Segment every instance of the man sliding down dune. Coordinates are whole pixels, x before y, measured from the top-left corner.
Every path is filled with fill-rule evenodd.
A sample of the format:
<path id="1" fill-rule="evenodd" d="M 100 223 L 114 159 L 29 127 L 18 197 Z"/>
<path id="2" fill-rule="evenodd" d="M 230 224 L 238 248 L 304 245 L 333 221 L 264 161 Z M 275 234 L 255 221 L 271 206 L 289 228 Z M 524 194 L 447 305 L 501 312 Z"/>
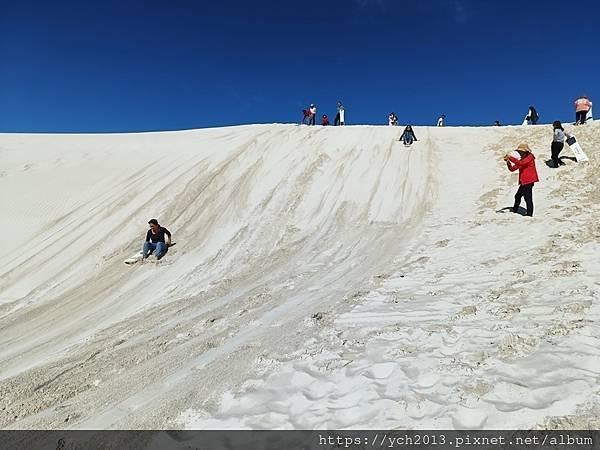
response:
<path id="1" fill-rule="evenodd" d="M 143 252 L 142 250 L 143 259 L 147 259 L 153 251 L 157 260 L 160 260 L 166 253 L 170 245 L 171 247 L 171 232 L 165 228 L 159 225 L 157 219 L 151 219 L 148 223 L 150 227 L 147 233 L 145 242 L 143 246 Z M 165 243 L 165 235 L 168 237 Z"/>

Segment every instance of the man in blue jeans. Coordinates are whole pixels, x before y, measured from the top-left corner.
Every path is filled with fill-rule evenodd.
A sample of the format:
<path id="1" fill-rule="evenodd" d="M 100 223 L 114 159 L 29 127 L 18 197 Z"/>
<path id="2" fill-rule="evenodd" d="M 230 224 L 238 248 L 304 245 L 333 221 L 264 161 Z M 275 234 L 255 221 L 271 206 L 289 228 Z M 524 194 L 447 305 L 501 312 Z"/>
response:
<path id="1" fill-rule="evenodd" d="M 151 219 L 148 223 L 150 227 L 147 233 L 142 254 L 145 260 L 153 251 L 157 260 L 160 260 L 165 254 L 171 244 L 171 234 L 169 230 L 159 225 L 157 219 Z M 166 235 L 166 241 L 164 240 Z"/>

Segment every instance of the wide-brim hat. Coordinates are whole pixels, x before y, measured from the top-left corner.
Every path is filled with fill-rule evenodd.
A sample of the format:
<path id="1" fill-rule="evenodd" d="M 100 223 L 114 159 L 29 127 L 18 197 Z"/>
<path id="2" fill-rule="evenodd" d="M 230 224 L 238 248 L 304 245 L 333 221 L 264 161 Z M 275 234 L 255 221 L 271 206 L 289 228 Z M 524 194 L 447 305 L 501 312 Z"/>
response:
<path id="1" fill-rule="evenodd" d="M 517 145 L 517 150 L 519 150 L 525 152 L 531 152 L 531 150 L 528 145 L 529 144 L 524 143 Z"/>

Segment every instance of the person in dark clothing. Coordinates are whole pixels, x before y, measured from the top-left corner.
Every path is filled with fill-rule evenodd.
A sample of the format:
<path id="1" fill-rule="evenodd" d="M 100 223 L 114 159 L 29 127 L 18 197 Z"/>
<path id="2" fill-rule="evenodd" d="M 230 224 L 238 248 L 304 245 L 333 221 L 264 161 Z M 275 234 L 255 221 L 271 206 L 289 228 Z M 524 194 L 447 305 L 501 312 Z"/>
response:
<path id="1" fill-rule="evenodd" d="M 308 108 L 307 109 L 303 109 L 303 118 L 301 122 L 301 124 L 308 124 L 308 122 L 310 119 L 310 112 Z"/>
<path id="2" fill-rule="evenodd" d="M 408 125 L 401 136 L 400 139 L 406 145 L 410 145 L 414 142 L 412 141 L 417 141 L 417 139 L 410 125 Z"/>
<path id="3" fill-rule="evenodd" d="M 559 153 L 563 150 L 566 134 L 562 125 L 560 121 L 553 121 L 553 140 L 551 146 L 551 157 L 554 164 L 554 168 L 556 168 L 560 165 L 565 165 L 559 158 Z"/>
<path id="4" fill-rule="evenodd" d="M 526 118 L 529 125 L 536 125 L 539 119 L 539 115 L 536 110 L 534 106 L 530 106 L 529 108 L 528 115 Z"/>
<path id="5" fill-rule="evenodd" d="M 496 120 L 493 125 L 496 126 L 501 126 L 500 122 L 497 120 Z"/>
<path id="6" fill-rule="evenodd" d="M 171 244 L 171 235 L 170 231 L 160 225 L 156 219 L 151 219 L 148 223 L 150 227 L 146 235 L 146 239 L 143 248 L 142 253 L 143 259 L 148 258 L 153 251 L 157 260 L 161 259 L 165 254 Z"/>
<path id="7" fill-rule="evenodd" d="M 330 125 L 329 121 L 328 116 L 324 114 L 322 117 L 322 121 L 321 125 L 323 126 L 327 126 Z"/>
<path id="8" fill-rule="evenodd" d="M 512 212 L 517 213 L 522 199 L 524 196 L 527 210 L 526 216 L 533 216 L 534 208 L 532 190 L 535 182 L 539 181 L 535 163 L 535 158 L 527 144 L 520 144 L 516 150 L 520 156 L 520 160 L 508 154 L 504 158 L 510 171 L 514 171 L 519 170 L 519 188 L 514 196 L 515 200 Z"/>
<path id="9" fill-rule="evenodd" d="M 338 126 L 342 124 L 341 115 L 342 114 L 344 109 L 342 104 L 341 101 L 337 101 L 337 111 L 336 115 L 334 119 L 334 126 Z"/>

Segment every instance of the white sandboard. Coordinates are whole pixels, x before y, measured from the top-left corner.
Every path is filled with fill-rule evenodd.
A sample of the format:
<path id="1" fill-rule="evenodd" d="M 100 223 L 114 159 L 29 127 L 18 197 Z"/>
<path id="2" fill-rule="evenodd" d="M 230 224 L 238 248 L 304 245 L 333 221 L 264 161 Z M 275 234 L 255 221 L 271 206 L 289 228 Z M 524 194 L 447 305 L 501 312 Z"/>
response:
<path id="1" fill-rule="evenodd" d="M 593 115 L 592 108 L 590 108 L 586 116 L 586 124 L 587 122 L 591 122 L 595 119 L 593 119 Z"/>
<path id="2" fill-rule="evenodd" d="M 124 262 L 126 264 L 132 265 L 137 263 L 141 261 L 142 259 L 142 252 L 139 252 L 137 253 L 131 257 L 126 259 Z"/>
<path id="3" fill-rule="evenodd" d="M 132 265 L 142 261 L 143 259 L 143 255 L 142 251 L 139 251 L 139 252 L 129 258 L 127 258 L 124 262 L 125 264 Z M 147 258 L 146 260 L 150 262 L 159 262 L 153 257 L 151 258 Z M 176 245 L 175 241 L 168 246 L 169 249 L 175 245 Z M 164 256 L 166 253 L 162 255 Z"/>
<path id="4" fill-rule="evenodd" d="M 528 115 L 527 114 L 524 118 L 524 119 L 522 123 L 523 126 L 528 125 L 528 121 L 527 119 Z"/>
<path id="5" fill-rule="evenodd" d="M 567 138 L 567 143 L 573 152 L 577 160 L 577 162 L 584 162 L 589 161 L 588 157 L 587 156 L 583 151 L 579 144 L 576 140 L 575 136 L 571 135 Z"/>

